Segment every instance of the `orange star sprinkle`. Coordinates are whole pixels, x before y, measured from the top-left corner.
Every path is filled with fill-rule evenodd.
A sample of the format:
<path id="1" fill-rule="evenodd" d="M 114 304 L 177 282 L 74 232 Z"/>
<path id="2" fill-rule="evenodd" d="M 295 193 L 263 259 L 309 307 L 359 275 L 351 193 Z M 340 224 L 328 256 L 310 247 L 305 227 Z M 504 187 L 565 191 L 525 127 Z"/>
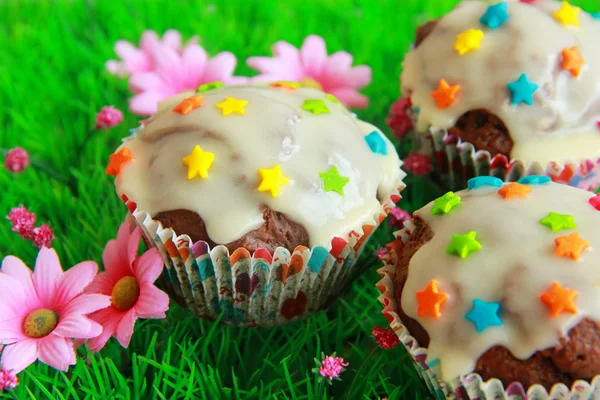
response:
<path id="1" fill-rule="evenodd" d="M 287 89 L 294 90 L 300 87 L 300 84 L 296 83 L 297 82 L 285 81 L 275 81 L 277 82 L 272 82 L 268 85 L 274 88 L 282 88 Z"/>
<path id="2" fill-rule="evenodd" d="M 441 315 L 440 310 L 441 307 L 448 297 L 448 294 L 439 291 L 437 280 L 431 280 L 423 291 L 418 291 L 416 295 L 418 303 L 418 315 L 423 316 L 428 315 L 434 318 L 439 319 Z"/>
<path id="3" fill-rule="evenodd" d="M 114 154 L 110 155 L 109 163 L 106 169 L 106 173 L 111 176 L 117 176 L 122 170 L 123 166 L 134 159 L 131 152 L 129 148 L 125 147 Z"/>
<path id="4" fill-rule="evenodd" d="M 539 297 L 541 301 L 549 307 L 551 316 L 555 318 L 562 313 L 567 313 L 576 314 L 577 310 L 574 301 L 578 294 L 577 290 L 565 288 L 556 282 L 553 282 L 550 288 Z"/>
<path id="5" fill-rule="evenodd" d="M 582 55 L 577 45 L 572 47 L 563 49 L 561 53 L 562 59 L 561 66 L 563 70 L 570 72 L 572 76 L 577 77 L 580 75 L 582 67 L 584 66 L 584 60 Z"/>
<path id="6" fill-rule="evenodd" d="M 555 238 L 555 255 L 563 257 L 569 257 L 576 261 L 580 258 L 582 252 L 589 248 L 591 246 L 589 242 L 581 238 L 577 232 L 573 232 L 568 235 Z"/>
<path id="7" fill-rule="evenodd" d="M 524 198 L 527 197 L 527 193 L 531 192 L 532 189 L 529 186 L 513 182 L 499 189 L 497 193 L 506 200 L 519 196 Z"/>
<path id="8" fill-rule="evenodd" d="M 183 100 L 176 106 L 171 110 L 174 112 L 180 113 L 181 115 L 185 115 L 197 108 L 203 105 L 204 96 L 200 95 L 196 95 L 191 97 L 190 97 Z"/>
<path id="9" fill-rule="evenodd" d="M 449 85 L 446 80 L 442 79 L 439 82 L 438 89 L 430 93 L 430 96 L 436 101 L 438 109 L 442 109 L 446 108 L 454 103 L 457 95 L 460 89 L 460 85 Z"/>

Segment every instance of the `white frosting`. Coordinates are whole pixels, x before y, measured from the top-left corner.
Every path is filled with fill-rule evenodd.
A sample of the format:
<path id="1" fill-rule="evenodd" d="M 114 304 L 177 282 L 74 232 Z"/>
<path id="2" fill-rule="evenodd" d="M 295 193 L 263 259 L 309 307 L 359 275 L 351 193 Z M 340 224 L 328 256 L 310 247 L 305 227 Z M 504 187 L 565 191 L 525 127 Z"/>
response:
<path id="1" fill-rule="evenodd" d="M 134 161 L 125 165 L 115 182 L 118 193 L 127 195 L 139 208 L 153 215 L 163 211 L 183 209 L 197 212 L 204 219 L 209 237 L 217 243 L 228 243 L 263 225 L 262 209 L 264 205 L 303 225 L 310 235 L 310 244 L 330 247 L 330 240 L 336 236 L 346 238 L 352 230 L 360 231 L 363 224 L 371 222 L 381 209 L 380 201 L 389 198 L 401 184 L 404 173 L 400 170 L 401 162 L 391 142 L 374 126 L 358 120 L 342 106 L 326 98 L 324 92 L 303 87 L 294 91 L 262 85 L 224 87 L 203 93 L 204 104 L 184 116 L 172 111 L 173 107 L 193 93 L 179 95 L 160 104 L 158 112 L 143 129 L 121 146 L 131 149 Z M 181 161 L 197 146 L 216 155 L 206 178 L 187 179 L 187 168 Z M 269 169 L 280 163 L 282 173 L 290 178 L 290 182 L 282 187 L 278 197 L 257 190 L 260 182 L 258 169 Z M 344 195 L 324 191 L 320 173 L 329 171 L 335 165 L 341 175 L 350 179 L 343 188 Z M 228 97 L 248 101 L 244 115 L 234 114 L 223 116 L 217 105 Z M 373 153 L 364 137 L 374 131 L 381 135 L 387 147 L 387 155 Z M 306 99 L 324 100 L 331 113 L 317 115 L 301 108 Z"/>
<path id="2" fill-rule="evenodd" d="M 407 315 L 417 320 L 427 331 L 431 339 L 428 351 L 428 360 L 440 359 L 443 380 L 448 380 L 473 371 L 477 359 L 490 348 L 496 345 L 506 346 L 517 359 L 528 359 L 535 351 L 555 346 L 584 316 L 600 322 L 600 236 L 598 232 L 600 213 L 588 201 L 594 194 L 564 185 L 551 183 L 542 185 L 531 185 L 532 190 L 526 198 L 515 197 L 505 200 L 497 193 L 497 188 L 487 187 L 457 193 L 463 200 L 447 214 L 431 215 L 432 202 L 414 214 L 431 226 L 434 235 L 410 260 L 408 277 L 402 293 L 402 308 Z M 552 319 L 548 307 L 539 298 L 548 289 L 553 281 L 578 292 L 575 302 L 578 314 L 563 313 Z M 423 290 L 431 280 L 437 280 L 440 291 L 447 293 L 449 297 L 442 305 L 440 319 L 418 316 L 416 292 Z M 475 298 L 490 302 L 500 302 L 500 317 L 504 326 L 491 326 L 479 334 L 473 323 L 464 317 L 471 310 Z M 555 255 L 555 238 L 566 235 L 574 231 L 591 244 L 578 261 Z M 463 234 L 474 230 L 482 248 L 463 259 L 445 252 L 454 234 Z M 551 212 L 572 215 L 577 226 L 573 229 L 567 229 L 555 232 L 540 223 Z"/>
<path id="3" fill-rule="evenodd" d="M 441 19 L 428 37 L 405 57 L 401 79 L 404 93 L 411 96 L 413 105 L 420 108 L 416 126 L 420 132 L 432 127 L 446 129 L 454 125 L 463 113 L 480 108 L 486 109 L 495 114 L 505 123 L 514 142 L 511 157 L 526 162 L 538 161 L 543 165 L 551 161 L 579 160 L 600 154 L 600 134 L 595 124 L 600 117 L 600 22 L 582 10 L 579 14 L 580 27 L 562 25 L 551 15 L 561 7 L 560 1 L 538 0 L 531 4 L 510 1 L 508 5 L 509 18 L 506 23 L 494 30 L 478 22 L 489 4 L 478 1 L 464 1 Z M 535 92 L 533 106 L 524 104 L 512 105 L 507 84 L 517 80 L 522 73 L 526 73 L 531 81 L 540 85 Z M 456 103 L 445 109 L 439 110 L 429 94 L 437 89 L 440 79 L 444 79 L 450 84 L 461 86 Z M 461 56 L 453 48 L 456 36 L 469 29 L 480 29 L 485 33 L 480 48 Z M 577 45 L 586 63 L 579 77 L 574 77 L 567 71 L 561 69 L 561 50 Z"/>

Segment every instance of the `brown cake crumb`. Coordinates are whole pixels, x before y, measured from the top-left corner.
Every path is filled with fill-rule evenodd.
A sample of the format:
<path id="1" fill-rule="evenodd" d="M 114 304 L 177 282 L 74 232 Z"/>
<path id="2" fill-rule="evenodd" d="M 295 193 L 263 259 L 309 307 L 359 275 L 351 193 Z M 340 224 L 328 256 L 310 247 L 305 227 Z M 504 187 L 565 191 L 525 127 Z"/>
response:
<path id="1" fill-rule="evenodd" d="M 417 48 L 429 35 L 435 28 L 439 20 L 435 19 L 437 20 L 432 20 L 425 23 L 421 25 L 417 28 L 415 41 L 414 42 L 414 48 Z"/>
<path id="2" fill-rule="evenodd" d="M 484 109 L 475 109 L 467 112 L 460 117 L 454 127 L 448 129 L 449 134 L 457 136 L 463 141 L 471 143 L 478 150 L 484 150 L 489 151 L 492 157 L 499 154 L 506 155 L 510 160 L 510 154 L 513 147 L 513 142 L 503 121 L 494 114 Z"/>

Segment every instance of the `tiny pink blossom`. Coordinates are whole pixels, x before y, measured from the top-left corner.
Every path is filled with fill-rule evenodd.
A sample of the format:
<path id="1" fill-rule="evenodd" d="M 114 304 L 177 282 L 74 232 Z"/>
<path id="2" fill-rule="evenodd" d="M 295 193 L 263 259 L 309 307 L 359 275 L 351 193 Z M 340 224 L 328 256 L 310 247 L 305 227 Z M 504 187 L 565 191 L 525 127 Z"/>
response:
<path id="1" fill-rule="evenodd" d="M 1 369 L 0 372 L 0 391 L 14 389 L 19 384 L 17 376 L 13 373 L 5 369 Z"/>
<path id="2" fill-rule="evenodd" d="M 404 222 L 409 220 L 413 217 L 406 211 L 397 207 L 392 209 L 388 215 L 388 224 L 393 227 L 400 228 L 404 228 Z"/>
<path id="3" fill-rule="evenodd" d="M 341 50 L 328 56 L 325 42 L 323 38 L 315 35 L 310 35 L 304 41 L 300 49 L 284 41 L 277 42 L 273 47 L 274 57 L 251 57 L 247 59 L 247 64 L 262 74 L 252 79 L 256 81 L 275 81 L 280 80 L 295 81 L 304 86 L 315 87 L 335 96 L 342 103 L 348 107 L 364 108 L 368 105 L 369 99 L 357 91 L 368 85 L 371 81 L 372 70 L 368 65 L 361 65 L 352 67 L 353 57 L 350 53 Z"/>
<path id="4" fill-rule="evenodd" d="M 430 158 L 424 154 L 414 152 L 410 152 L 408 157 L 403 160 L 403 168 L 414 175 L 419 176 L 425 175 L 431 171 L 432 167 Z"/>
<path id="5" fill-rule="evenodd" d="M 75 365 L 75 354 L 72 339 L 88 339 L 98 336 L 102 331 L 102 326 L 85 316 L 110 305 L 110 297 L 98 294 L 81 294 L 97 274 L 97 265 L 91 261 L 81 262 L 64 273 L 55 250 L 42 247 L 38 254 L 33 273 L 18 257 L 5 256 L 0 269 L 0 344 L 5 345 L 1 355 L 0 362 L 3 368 L 16 374 L 23 370 L 37 359 L 56 369 L 66 371 L 69 365 Z"/>
<path id="6" fill-rule="evenodd" d="M 123 113 L 118 109 L 112 106 L 104 106 L 96 116 L 96 120 L 95 129 L 102 129 L 106 130 L 117 125 L 122 122 L 123 118 Z"/>
<path id="7" fill-rule="evenodd" d="M 380 260 L 386 255 L 388 254 L 388 250 L 380 247 L 375 252 L 376 257 Z"/>
<path id="8" fill-rule="evenodd" d="M 33 230 L 31 239 L 38 248 L 44 247 L 48 247 L 47 248 L 51 247 L 53 241 L 55 237 L 52 229 L 46 224 L 43 224 Z"/>
<path id="9" fill-rule="evenodd" d="M 4 161 L 5 167 L 9 172 L 18 173 L 23 172 L 26 167 L 30 165 L 30 162 L 28 152 L 24 149 L 20 147 L 16 147 L 7 151 Z"/>
<path id="10" fill-rule="evenodd" d="M 395 136 L 400 139 L 403 139 L 406 135 L 413 127 L 413 118 L 412 105 L 410 97 L 404 97 L 406 98 L 401 98 L 394 103 L 391 108 L 387 119 L 386 120 L 387 125 L 391 128 Z"/>
<path id="11" fill-rule="evenodd" d="M 25 207 L 21 206 L 20 207 L 12 208 L 8 214 L 7 219 L 11 222 L 12 226 L 12 231 L 18 233 L 25 239 L 29 239 L 32 234 L 36 219 L 36 214 L 29 212 Z"/>
<path id="12" fill-rule="evenodd" d="M 326 356 L 322 361 L 321 365 L 319 369 L 319 374 L 324 377 L 328 378 L 330 381 L 334 379 L 339 377 L 340 375 L 345 369 L 349 364 L 341 357 L 330 356 Z"/>

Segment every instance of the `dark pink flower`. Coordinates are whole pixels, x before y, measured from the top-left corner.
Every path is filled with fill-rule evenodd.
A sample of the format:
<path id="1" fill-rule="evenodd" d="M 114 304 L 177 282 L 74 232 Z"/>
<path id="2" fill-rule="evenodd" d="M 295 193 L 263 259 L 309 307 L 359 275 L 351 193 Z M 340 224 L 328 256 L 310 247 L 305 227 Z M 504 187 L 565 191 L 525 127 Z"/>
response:
<path id="1" fill-rule="evenodd" d="M 106 130 L 117 125 L 122 122 L 123 118 L 123 113 L 118 109 L 112 106 L 104 106 L 96 116 L 96 120 L 95 129 L 102 129 Z"/>
<path id="2" fill-rule="evenodd" d="M 34 227 L 36 219 L 36 215 L 34 213 L 30 213 L 25 207 L 21 206 L 16 208 L 12 208 L 8 214 L 7 219 L 11 222 L 12 226 L 12 231 L 19 233 L 25 240 L 31 237 Z"/>
<path id="3" fill-rule="evenodd" d="M 401 98 L 394 103 L 390 109 L 389 114 L 386 120 L 387 125 L 391 128 L 395 136 L 400 139 L 403 139 L 409 131 L 413 129 L 413 120 L 412 105 L 410 97 L 404 97 L 406 98 Z"/>
<path id="4" fill-rule="evenodd" d="M 385 328 L 381 328 L 377 326 L 372 330 L 372 335 L 375 340 L 380 348 L 385 349 L 390 349 L 395 347 L 399 344 L 399 339 L 397 335 L 391 329 Z"/>
<path id="5" fill-rule="evenodd" d="M 403 169 L 404 169 L 414 175 L 419 176 L 425 175 L 431 171 L 432 167 L 430 158 L 426 155 L 419 153 L 414 152 L 410 152 L 408 157 L 403 160 Z"/>
<path id="6" fill-rule="evenodd" d="M 327 377 L 330 381 L 336 378 L 339 378 L 340 375 L 345 369 L 349 364 L 341 357 L 330 356 L 326 356 L 322 361 L 319 370 L 319 374 L 323 377 Z"/>
<path id="7" fill-rule="evenodd" d="M 30 162 L 28 152 L 24 149 L 19 147 L 15 147 L 15 148 L 8 150 L 4 160 L 5 168 L 9 171 L 14 173 L 18 173 L 23 172 L 26 167 L 30 165 Z"/>
<path id="8" fill-rule="evenodd" d="M 378 248 L 375 252 L 376 257 L 380 260 L 386 255 L 388 254 L 388 250 L 384 248 Z"/>
<path id="9" fill-rule="evenodd" d="M 5 369 L 1 369 L 0 372 L 0 391 L 14 389 L 17 385 L 18 387 L 18 380 L 17 376 L 13 373 Z"/>
<path id="10" fill-rule="evenodd" d="M 40 248 L 45 247 L 50 248 L 55 237 L 53 232 L 51 228 L 46 224 L 42 224 L 42 225 L 32 230 L 32 240 L 37 247 Z"/>
<path id="11" fill-rule="evenodd" d="M 393 227 L 404 228 L 404 222 L 411 219 L 411 214 L 406 211 L 400 208 L 396 207 L 396 208 L 392 209 L 388 215 L 388 224 Z"/>

